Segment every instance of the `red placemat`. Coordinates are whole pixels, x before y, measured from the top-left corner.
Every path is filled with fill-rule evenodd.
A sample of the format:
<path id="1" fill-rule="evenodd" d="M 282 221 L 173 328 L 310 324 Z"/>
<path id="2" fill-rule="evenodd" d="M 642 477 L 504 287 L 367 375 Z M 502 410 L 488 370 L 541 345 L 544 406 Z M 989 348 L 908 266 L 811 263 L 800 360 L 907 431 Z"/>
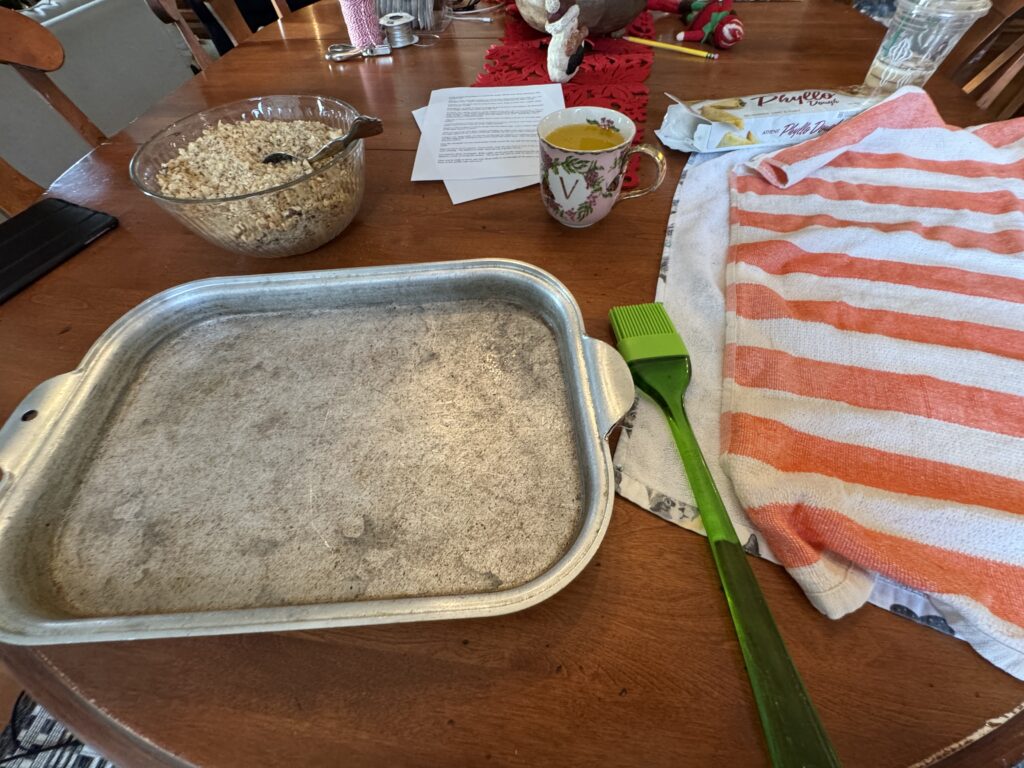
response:
<path id="1" fill-rule="evenodd" d="M 637 125 L 636 144 L 641 141 L 646 120 L 649 90 L 643 83 L 649 76 L 653 59 L 653 49 L 624 40 L 608 37 L 588 38 L 590 45 L 574 78 L 562 86 L 566 106 L 597 106 L 611 108 L 628 115 Z M 474 86 L 501 86 L 549 83 L 546 65 L 546 47 L 550 37 L 528 26 L 513 3 L 506 7 L 506 24 L 502 42 L 491 47 L 485 56 L 484 71 L 479 74 Z M 638 37 L 654 38 L 653 20 L 649 12 L 644 12 L 627 28 L 627 34 Z M 634 157 L 626 173 L 623 187 L 635 187 L 638 158 Z"/>

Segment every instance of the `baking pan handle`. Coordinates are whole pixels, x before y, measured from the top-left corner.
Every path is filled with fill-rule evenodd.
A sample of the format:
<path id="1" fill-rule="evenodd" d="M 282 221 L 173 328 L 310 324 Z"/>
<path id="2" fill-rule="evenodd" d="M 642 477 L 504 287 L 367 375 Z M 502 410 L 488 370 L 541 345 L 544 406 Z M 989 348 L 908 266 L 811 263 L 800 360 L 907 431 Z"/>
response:
<path id="1" fill-rule="evenodd" d="M 19 474 L 29 459 L 33 450 L 47 433 L 53 422 L 75 387 L 77 374 L 69 373 L 51 378 L 36 386 L 18 405 L 0 430 L 0 494 L 8 486 L 11 479 Z"/>
<path id="2" fill-rule="evenodd" d="M 584 337 L 584 343 L 587 369 L 592 385 L 599 426 L 602 435 L 606 436 L 622 419 L 633 404 L 636 394 L 630 371 L 624 359 L 615 349 L 606 343 L 590 337 Z"/>

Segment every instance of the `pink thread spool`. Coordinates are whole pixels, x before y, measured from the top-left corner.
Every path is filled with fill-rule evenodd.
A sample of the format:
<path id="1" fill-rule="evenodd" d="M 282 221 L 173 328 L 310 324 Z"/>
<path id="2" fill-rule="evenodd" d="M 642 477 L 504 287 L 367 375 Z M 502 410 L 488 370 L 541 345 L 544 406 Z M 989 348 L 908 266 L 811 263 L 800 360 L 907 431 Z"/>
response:
<path id="1" fill-rule="evenodd" d="M 382 39 L 379 21 L 377 17 L 375 0 L 341 0 L 341 7 L 344 20 L 348 30 L 351 44 L 360 49 L 370 48 L 380 44 Z"/>

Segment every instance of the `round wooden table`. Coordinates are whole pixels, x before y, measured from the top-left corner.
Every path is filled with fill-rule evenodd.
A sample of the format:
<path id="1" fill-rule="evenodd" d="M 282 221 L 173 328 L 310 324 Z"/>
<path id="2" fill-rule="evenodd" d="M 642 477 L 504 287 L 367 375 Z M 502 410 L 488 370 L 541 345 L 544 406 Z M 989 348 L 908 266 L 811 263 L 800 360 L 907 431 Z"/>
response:
<path id="1" fill-rule="evenodd" d="M 119 765 L 277 766 L 512 765 L 763 766 L 768 761 L 738 647 L 705 541 L 618 499 L 608 535 L 594 561 L 567 589 L 537 607 L 501 618 L 339 630 L 34 648 L 3 646 L 0 655 L 34 696 Z M 471 84 L 501 25 L 455 24 L 439 45 L 336 66 L 321 59 L 326 44 L 346 39 L 338 4 L 325 0 L 261 31 L 68 171 L 49 193 L 115 214 L 122 225 L 0 308 L 0 413 L 9 413 L 38 381 L 74 368 L 90 345 L 111 322 L 141 300 L 172 285 L 206 276 L 497 256 L 533 261 L 565 282 L 582 306 L 589 333 L 610 341 L 606 312 L 612 306 L 652 299 L 672 193 L 685 158 L 671 152 L 669 178 L 656 195 L 622 204 L 601 225 L 577 232 L 548 218 L 533 188 L 453 207 L 440 183 L 409 182 L 418 135 L 410 111 L 427 103 L 432 88 Z M 319 93 L 340 97 L 385 120 L 386 134 L 368 142 L 366 199 L 358 219 L 342 237 L 311 255 L 277 261 L 260 261 L 220 252 L 186 231 L 130 186 L 126 166 L 137 144 L 176 117 L 226 101 L 267 93 Z M 836 623 L 817 613 L 783 570 L 759 560 L 753 564 L 797 665 L 846 767 L 908 767 L 967 735 L 1024 700 L 1024 686 L 983 660 L 964 643 L 869 606 Z M 685 98 L 722 97 L 785 89 L 838 86 L 862 79 L 883 29 L 833 0 L 742 4 L 748 38 L 714 64 L 658 51 L 650 80 L 650 123 L 659 124 L 670 92 Z M 1024 757 L 1024 728 L 1012 721 L 947 761 L 948 766 L 1006 765 Z M 952 83 L 938 76 L 929 87 L 948 122 L 964 125 L 982 121 L 979 111 Z M 661 39 L 670 39 L 678 21 L 659 21 Z"/>

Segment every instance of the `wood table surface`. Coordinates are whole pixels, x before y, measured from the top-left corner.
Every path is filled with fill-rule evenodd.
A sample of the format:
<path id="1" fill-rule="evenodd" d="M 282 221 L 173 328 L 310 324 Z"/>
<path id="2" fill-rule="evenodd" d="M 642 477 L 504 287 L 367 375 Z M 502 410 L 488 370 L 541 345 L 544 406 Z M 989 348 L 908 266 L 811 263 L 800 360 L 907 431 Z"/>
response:
<path id="1" fill-rule="evenodd" d="M 766 766 L 764 745 L 739 650 L 705 542 L 618 498 L 607 537 L 593 562 L 565 590 L 535 608 L 498 618 L 337 630 L 30 648 L 3 646 L 0 654 L 33 695 L 121 766 L 192 764 L 206 766 L 590 766 Z M 0 307 L 0 413 L 10 413 L 37 382 L 74 368 L 95 339 L 120 315 L 161 289 L 207 276 L 498 256 L 529 260 L 561 278 L 580 302 L 590 334 L 611 341 L 606 317 L 610 306 L 652 300 L 672 193 L 685 157 L 671 152 L 668 180 L 655 195 L 621 203 L 606 220 L 588 230 L 568 230 L 546 216 L 536 187 L 453 207 L 440 183 L 409 182 L 418 135 L 410 111 L 427 103 L 431 89 L 471 84 L 501 25 L 455 24 L 438 45 L 340 65 L 322 61 L 325 45 L 346 39 L 338 4 L 324 0 L 266 28 L 174 93 L 58 179 L 49 193 L 117 215 L 120 227 Z M 342 237 L 310 255 L 282 260 L 258 260 L 222 252 L 192 235 L 133 188 L 126 169 L 136 145 L 173 119 L 226 101 L 273 92 L 338 96 L 385 121 L 386 133 L 367 142 L 367 192 L 360 215 Z M 1022 684 L 983 660 L 965 643 L 870 606 L 836 622 L 819 615 L 783 570 L 758 560 L 753 567 L 844 765 L 880 768 L 912 766 L 1024 700 Z M 650 80 L 650 122 L 657 126 L 668 103 L 663 90 L 688 99 L 859 83 L 881 38 L 882 28 L 834 0 L 741 5 L 748 37 L 715 63 L 658 52 Z M 948 765 L 1008 765 L 1024 756 L 1024 738 L 1012 722 L 951 760 Z M 980 112 L 953 84 L 939 76 L 928 87 L 948 122 L 964 125 L 982 121 Z M 669 40 L 679 21 L 658 22 L 660 38 Z"/>

